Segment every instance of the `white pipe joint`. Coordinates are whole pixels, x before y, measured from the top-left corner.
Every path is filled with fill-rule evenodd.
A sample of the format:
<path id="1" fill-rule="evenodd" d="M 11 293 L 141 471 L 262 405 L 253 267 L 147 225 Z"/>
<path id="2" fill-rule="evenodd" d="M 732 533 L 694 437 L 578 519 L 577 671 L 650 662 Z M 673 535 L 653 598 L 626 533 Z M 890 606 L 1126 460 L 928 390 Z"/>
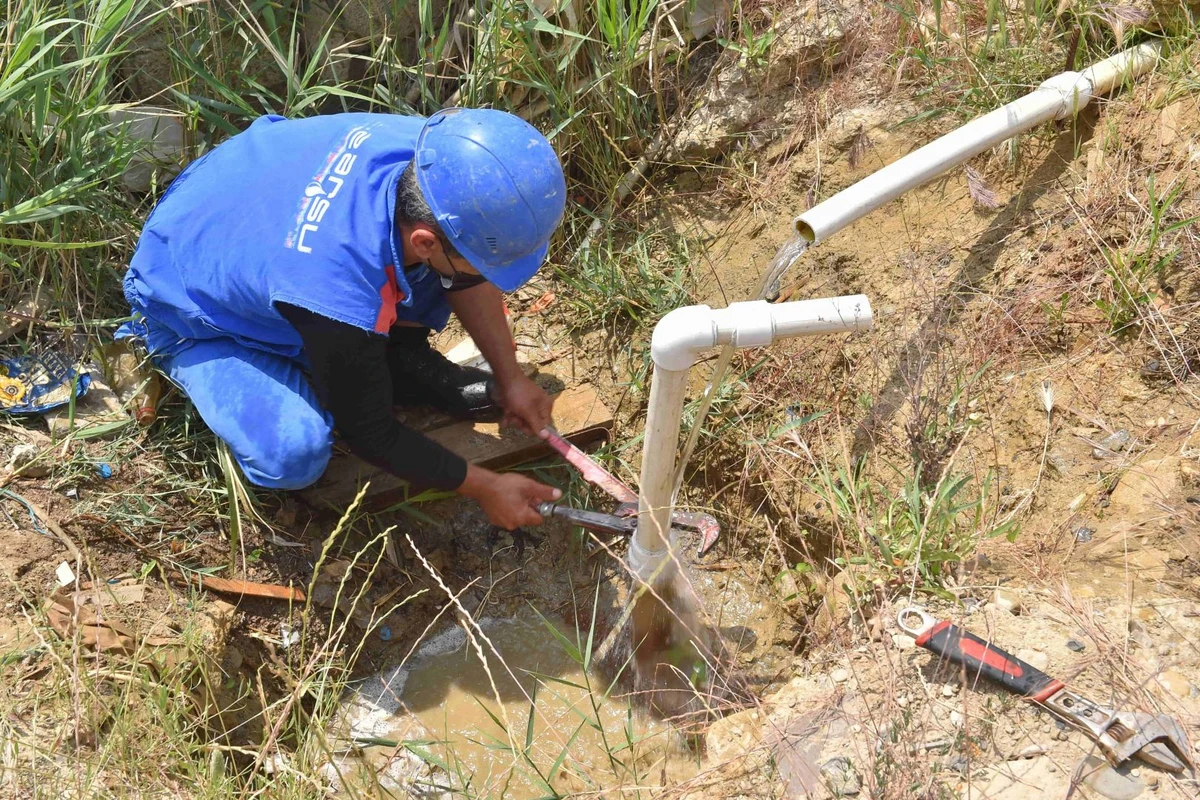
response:
<path id="1" fill-rule="evenodd" d="M 677 550 L 677 537 L 672 530 L 669 547 L 663 549 L 649 550 L 642 547 L 636 536 L 630 539 L 627 555 L 627 564 L 630 571 L 638 583 L 651 584 L 657 582 L 665 568 L 664 564 L 670 553 Z"/>
<path id="2" fill-rule="evenodd" d="M 1092 81 L 1077 72 L 1064 72 L 1045 81 L 1037 87 L 1039 91 L 1050 91 L 1057 92 L 1061 98 L 1061 106 L 1054 118 L 1060 120 L 1074 116 L 1091 101 L 1094 87 Z"/>
<path id="3" fill-rule="evenodd" d="M 867 330 L 872 326 L 873 316 L 868 298 L 864 294 L 775 304 L 760 300 L 734 303 L 723 309 L 713 309 L 705 304 L 674 309 L 660 320 L 652 335 L 651 352 L 656 367 L 675 372 L 685 371 L 695 364 L 703 352 L 718 345 L 731 344 L 737 348 L 766 346 L 778 338 Z"/>

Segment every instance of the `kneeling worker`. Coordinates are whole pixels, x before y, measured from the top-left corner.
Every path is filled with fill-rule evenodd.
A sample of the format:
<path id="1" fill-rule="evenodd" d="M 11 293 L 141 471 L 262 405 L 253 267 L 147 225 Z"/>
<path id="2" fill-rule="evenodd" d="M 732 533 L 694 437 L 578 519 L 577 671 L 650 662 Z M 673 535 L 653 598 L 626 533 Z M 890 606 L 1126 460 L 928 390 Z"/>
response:
<path id="1" fill-rule="evenodd" d="M 265 116 L 187 167 L 171 184 L 146 223 L 123 286 L 135 318 L 117 334 L 142 338 L 156 364 L 187 394 L 206 423 L 227 445 L 249 481 L 264 488 L 297 489 L 317 481 L 330 459 L 334 428 L 359 457 L 419 486 L 453 490 L 478 501 L 492 523 L 507 529 L 540 523 L 535 505 L 559 498 L 560 491 L 520 475 L 494 473 L 473 465 L 395 419 L 392 405 L 434 405 L 464 419 L 497 415 L 537 436 L 551 421 L 552 399 L 516 365 L 500 293 L 516 290 L 537 272 L 564 211 L 565 181 L 556 153 L 539 131 L 515 116 L 495 110 L 449 109 L 428 118 L 352 113 L 293 120 Z M 492 368 L 490 372 L 453 365 L 429 345 L 429 334 L 444 327 L 453 310 Z"/>

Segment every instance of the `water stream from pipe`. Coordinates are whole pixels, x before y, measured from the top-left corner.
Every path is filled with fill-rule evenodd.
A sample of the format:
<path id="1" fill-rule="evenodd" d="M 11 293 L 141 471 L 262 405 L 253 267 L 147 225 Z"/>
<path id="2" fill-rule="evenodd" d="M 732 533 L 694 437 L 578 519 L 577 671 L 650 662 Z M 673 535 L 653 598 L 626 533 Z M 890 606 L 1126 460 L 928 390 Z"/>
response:
<path id="1" fill-rule="evenodd" d="M 683 482 L 687 466 L 712 403 L 724 379 L 736 348 L 731 342 L 723 346 L 716 360 L 713 371 L 703 394 L 685 445 L 678 461 L 672 484 L 672 505 L 676 501 Z M 750 300 L 763 300 L 773 293 L 775 287 L 794 263 L 805 253 L 809 245 L 808 240 L 798 234 L 781 246 L 763 274 L 756 295 Z"/>

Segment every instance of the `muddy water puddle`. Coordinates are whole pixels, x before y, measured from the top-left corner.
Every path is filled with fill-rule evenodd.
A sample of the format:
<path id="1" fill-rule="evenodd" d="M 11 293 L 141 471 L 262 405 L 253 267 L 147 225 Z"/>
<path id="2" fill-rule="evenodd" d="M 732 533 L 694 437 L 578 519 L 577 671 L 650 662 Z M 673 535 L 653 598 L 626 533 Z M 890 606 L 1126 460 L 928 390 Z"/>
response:
<path id="1" fill-rule="evenodd" d="M 604 698 L 605 684 L 583 670 L 572 648 L 577 637 L 574 631 L 556 630 L 570 645 L 559 639 L 543 620 L 532 614 L 511 620 L 483 619 L 473 637 L 486 656 L 485 660 L 461 628 L 449 628 L 425 643 L 405 666 L 389 669 L 363 684 L 346 708 L 352 732 L 358 740 L 408 742 L 400 770 L 393 762 L 397 748 L 368 747 L 365 759 L 375 770 L 385 789 L 389 780 L 402 785 L 416 774 L 418 782 L 449 788 L 456 796 L 527 798 L 660 783 L 665 773 L 674 782 L 697 772 L 697 758 L 666 725 L 638 714 L 623 697 Z M 425 763 L 415 763 L 413 753 Z"/>

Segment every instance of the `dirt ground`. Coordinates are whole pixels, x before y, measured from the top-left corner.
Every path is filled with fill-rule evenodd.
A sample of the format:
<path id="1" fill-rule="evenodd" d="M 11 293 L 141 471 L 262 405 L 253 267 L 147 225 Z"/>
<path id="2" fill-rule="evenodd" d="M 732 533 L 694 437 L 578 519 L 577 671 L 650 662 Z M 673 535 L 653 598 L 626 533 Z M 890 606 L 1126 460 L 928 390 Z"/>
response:
<path id="1" fill-rule="evenodd" d="M 838 339 L 799 341 L 734 361 L 750 371 L 731 415 L 762 422 L 822 409 L 830 416 L 786 435 L 703 441 L 683 502 L 717 513 L 723 541 L 690 569 L 707 611 L 758 696 L 752 706 L 723 717 L 707 728 L 696 768 L 651 787 L 655 795 L 692 798 L 917 797 L 1186 798 L 1200 796 L 1200 783 L 1143 764 L 1112 769 L 1083 735 L 995 687 L 969 682 L 896 628 L 895 614 L 910 603 L 960 624 L 1105 705 L 1171 715 L 1200 743 L 1200 396 L 1191 358 L 1200 358 L 1200 264 L 1188 249 L 1156 290 L 1147 334 L 1114 338 L 1098 308 L 1095 254 L 1100 245 L 1129 242 L 1135 210 L 1114 175 L 1153 171 L 1161 185 L 1186 186 L 1181 204 L 1194 215 L 1200 180 L 1200 111 L 1195 94 L 1160 102 L 1161 84 L 1152 79 L 1129 89 L 1127 97 L 972 161 L 995 196 L 996 208 L 981 207 L 961 169 L 916 190 L 807 253 L 778 287 L 780 300 L 864 292 L 875 310 L 875 330 Z M 135 599 L 97 604 L 132 640 L 189 638 L 198 626 L 229 689 L 262 681 L 263 666 L 287 657 L 291 630 L 329 631 L 346 618 L 362 643 L 354 677 L 369 678 L 405 662 L 422 641 L 455 626 L 461 609 L 478 618 L 513 619 L 534 608 L 567 630 L 588 630 L 596 597 L 601 640 L 615 616 L 621 542 L 593 541 L 555 522 L 524 537 L 495 532 L 473 505 L 443 500 L 352 519 L 353 534 L 328 554 L 321 548 L 340 517 L 281 495 L 264 495 L 240 547 L 245 580 L 307 589 L 309 605 L 188 589 L 176 572 L 228 565 L 231 534 L 194 511 L 203 499 L 170 487 L 178 452 L 89 441 L 81 445 L 93 462 L 113 465 L 112 478 L 78 470 L 0 483 L 41 508 L 84 553 L 92 580 L 141 585 Z M 978 372 L 970 388 L 972 426 L 934 449 L 969 474 L 996 476 L 996 517 L 1020 521 L 1019 536 L 984 541 L 940 597 L 888 584 L 853 613 L 827 554 L 833 546 L 829 511 L 804 480 L 808 457 L 906 462 L 925 399 L 944 411 L 955 387 Z M 812 117 L 754 154 L 762 169 L 756 195 L 714 173 L 682 172 L 648 204 L 647 216 L 707 245 L 696 269 L 695 300 L 717 306 L 746 298 L 816 188 L 825 198 L 951 127 L 948 118 L 896 126 L 920 110 L 914 103 L 880 97 L 875 80 L 852 74 L 835 86 L 839 111 Z M 516 338 L 531 362 L 568 385 L 591 382 L 618 416 L 607 454 L 616 473 L 635 484 L 641 398 L 631 387 L 645 331 L 574 331 L 560 301 L 539 313 L 523 313 L 556 285 L 547 277 L 515 296 Z M 41 614 L 71 553 L 52 532 L 37 532 L 24 506 L 0 500 L 0 657 L 14 679 L 4 683 L 14 717 L 33 712 L 24 685 L 41 675 L 39 643 L 56 632 Z M 262 739 L 261 702 L 235 711 L 233 744 Z M 779 571 L 807 558 L 822 578 L 799 601 Z M 0 430 L 0 455 L 40 435 L 7 423 Z M 533 467 L 544 478 L 570 485 L 566 468 L 549 461 Z M 353 584 L 364 590 L 356 608 L 332 588 Z M 604 502 L 574 486 L 581 504 Z"/>

